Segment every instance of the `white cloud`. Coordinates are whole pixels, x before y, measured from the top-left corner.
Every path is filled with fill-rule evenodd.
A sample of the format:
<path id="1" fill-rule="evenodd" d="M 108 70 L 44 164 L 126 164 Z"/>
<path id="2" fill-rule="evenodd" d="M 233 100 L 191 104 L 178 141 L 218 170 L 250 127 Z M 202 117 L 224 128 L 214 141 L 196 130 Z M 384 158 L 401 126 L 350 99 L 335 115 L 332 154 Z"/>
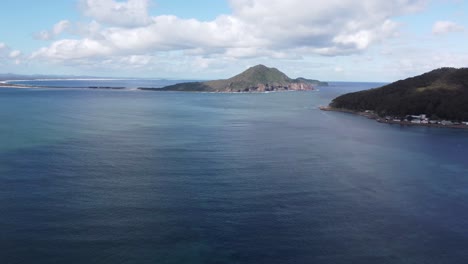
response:
<path id="1" fill-rule="evenodd" d="M 22 55 L 21 51 L 17 50 L 13 50 L 15 51 L 11 51 L 9 54 L 9 57 L 12 58 L 12 59 L 17 58 Z"/>
<path id="2" fill-rule="evenodd" d="M 78 36 L 90 38 L 100 38 L 101 34 L 100 33 L 102 29 L 102 27 L 98 22 L 94 21 L 93 21 L 89 23 L 75 23 L 73 27 L 70 30 L 71 33 L 76 35 Z"/>
<path id="3" fill-rule="evenodd" d="M 13 49 L 6 44 L 1 42 L 0 43 L 0 65 L 6 65 L 10 66 L 13 64 L 17 65 L 21 64 L 23 57 L 23 55 L 21 51 L 17 50 L 11 50 Z"/>
<path id="4" fill-rule="evenodd" d="M 7 57 L 8 57 L 8 56 L 11 51 L 11 49 L 4 43 L 0 42 L 0 58 Z"/>
<path id="5" fill-rule="evenodd" d="M 148 14 L 149 0 L 129 0 L 124 2 L 111 0 L 81 0 L 79 3 L 79 7 L 85 15 L 94 19 L 98 22 L 101 23 L 113 26 L 128 27 L 146 26 L 152 21 Z"/>
<path id="6" fill-rule="evenodd" d="M 334 71 L 338 73 L 340 73 L 344 72 L 344 69 L 342 67 L 338 66 L 334 68 Z"/>
<path id="7" fill-rule="evenodd" d="M 71 22 L 67 20 L 62 20 L 54 25 L 51 31 L 42 31 L 36 34 L 35 37 L 42 40 L 51 40 L 55 38 L 64 32 L 71 27 Z"/>
<path id="8" fill-rule="evenodd" d="M 54 42 L 52 45 L 46 48 L 43 48 L 37 51 L 32 54 L 31 58 L 44 57 L 54 60 L 70 60 L 88 58 L 97 58 L 105 56 L 111 56 L 112 50 L 108 47 L 104 46 L 99 42 L 91 39 L 73 40 L 67 39 Z"/>
<path id="9" fill-rule="evenodd" d="M 464 27 L 454 22 L 450 21 L 437 21 L 433 26 L 432 32 L 436 35 L 441 35 L 454 32 L 460 32 L 464 31 Z"/>
<path id="10" fill-rule="evenodd" d="M 221 15 L 210 21 L 203 21 L 195 19 L 183 19 L 172 15 L 148 16 L 149 0 L 130 0 L 126 1 L 106 0 L 80 0 L 80 9 L 92 22 L 72 22 L 65 20 L 58 23 L 48 32 L 47 39 L 57 38 L 63 31 L 76 36 L 69 39 L 58 39 L 49 45 L 35 51 L 31 56 L 35 61 L 52 61 L 60 65 L 81 66 L 85 68 L 118 69 L 161 69 L 167 72 L 192 72 L 196 69 L 223 67 L 233 62 L 241 66 L 252 66 L 242 62 L 286 60 L 290 63 L 304 63 L 305 58 L 324 56 L 335 56 L 363 54 L 379 43 L 385 43 L 390 39 L 399 38 L 400 25 L 394 21 L 394 17 L 420 10 L 425 6 L 427 0 L 397 0 L 393 1 L 377 0 L 329 0 L 325 2 L 316 0 L 230 0 L 232 13 Z M 344 64 L 336 68 L 334 63 L 327 68 L 332 72 L 350 71 L 350 66 Z"/>
<path id="11" fill-rule="evenodd" d="M 52 32 L 55 36 L 59 35 L 63 32 L 70 27 L 71 24 L 70 21 L 66 20 L 63 20 L 54 25 Z"/>
<path id="12" fill-rule="evenodd" d="M 352 0 L 339 0 L 317 1 L 293 0 L 286 1 L 276 0 L 230 0 L 235 16 L 249 24 L 253 33 L 268 40 L 274 48 L 289 47 L 305 47 L 314 48 L 320 53 L 328 55 L 337 55 L 345 53 L 352 53 L 366 49 L 369 45 L 395 35 L 397 27 L 396 23 L 389 19 L 394 16 L 403 14 L 424 6 L 425 1 L 412 1 L 408 0 L 388 1 L 364 0 L 359 2 Z"/>

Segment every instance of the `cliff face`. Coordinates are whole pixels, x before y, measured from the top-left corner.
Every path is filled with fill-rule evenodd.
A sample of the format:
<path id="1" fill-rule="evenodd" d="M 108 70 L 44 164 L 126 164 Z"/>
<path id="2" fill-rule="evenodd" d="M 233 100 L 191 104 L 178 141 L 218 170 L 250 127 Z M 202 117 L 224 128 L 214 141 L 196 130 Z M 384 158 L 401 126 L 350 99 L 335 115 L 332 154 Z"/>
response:
<path id="1" fill-rule="evenodd" d="M 259 83 L 255 85 L 250 85 L 243 89 L 238 87 L 237 88 L 233 87 L 229 87 L 229 86 L 224 89 L 220 89 L 215 91 L 228 92 L 258 92 L 281 91 L 308 91 L 313 90 L 315 89 L 313 85 L 305 83 L 292 83 L 280 85 L 276 84 L 267 84 Z"/>
<path id="2" fill-rule="evenodd" d="M 275 68 L 270 68 L 263 65 L 256 65 L 258 66 L 252 67 L 240 74 L 228 79 L 194 83 L 183 83 L 165 87 L 157 90 L 162 91 L 188 91 L 223 92 L 257 92 L 280 91 L 301 91 L 314 90 L 314 85 L 327 84 L 314 80 L 310 80 L 302 78 L 296 79 L 292 79 L 282 72 Z"/>

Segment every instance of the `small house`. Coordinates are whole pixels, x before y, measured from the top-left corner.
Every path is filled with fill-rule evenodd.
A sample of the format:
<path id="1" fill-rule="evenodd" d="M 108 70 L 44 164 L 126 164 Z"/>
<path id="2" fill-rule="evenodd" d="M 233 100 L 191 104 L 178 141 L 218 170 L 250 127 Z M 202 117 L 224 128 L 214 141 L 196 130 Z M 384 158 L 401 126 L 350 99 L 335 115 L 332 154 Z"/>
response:
<path id="1" fill-rule="evenodd" d="M 453 122 L 451 121 L 444 120 L 439 123 L 445 126 L 448 125 L 453 125 Z"/>

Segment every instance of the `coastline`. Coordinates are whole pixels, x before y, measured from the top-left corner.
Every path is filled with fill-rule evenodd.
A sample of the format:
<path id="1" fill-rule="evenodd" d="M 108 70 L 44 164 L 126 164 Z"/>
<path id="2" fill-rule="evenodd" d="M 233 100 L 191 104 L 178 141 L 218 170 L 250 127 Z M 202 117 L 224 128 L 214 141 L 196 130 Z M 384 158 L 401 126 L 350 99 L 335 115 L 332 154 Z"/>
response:
<path id="1" fill-rule="evenodd" d="M 167 92 L 188 93 L 200 93 L 221 94 L 259 94 L 278 93 L 299 92 L 316 92 L 320 90 L 315 88 L 314 89 L 304 90 L 284 90 L 262 91 L 239 91 L 241 92 L 235 91 L 206 91 L 184 90 L 167 90 L 160 88 L 150 88 L 140 87 L 135 89 L 148 92 Z"/>
<path id="2" fill-rule="evenodd" d="M 40 87 L 38 87 L 23 85 L 11 84 L 7 82 L 9 81 L 0 81 L 0 88 L 10 88 L 23 89 L 38 88 Z"/>
<path id="3" fill-rule="evenodd" d="M 347 109 L 335 108 L 328 106 L 321 106 L 318 108 L 322 111 L 337 112 L 352 114 L 368 118 L 380 123 L 390 124 L 393 125 L 393 124 L 403 126 L 421 126 L 426 127 L 445 128 L 464 129 L 468 129 L 468 125 L 460 124 L 445 125 L 439 124 L 435 124 L 427 123 L 429 124 L 418 123 L 414 123 L 407 121 L 400 121 L 388 120 L 377 115 L 372 113 L 367 112 L 363 112 Z"/>
<path id="4" fill-rule="evenodd" d="M 1 88 L 22 89 L 59 89 L 57 90 L 64 89 L 80 89 L 101 90 L 135 90 L 137 89 L 132 89 L 125 87 L 118 87 L 102 86 L 98 86 L 78 87 L 67 87 L 47 86 L 49 87 L 43 86 L 22 85 L 8 83 L 8 81 L 0 81 L 0 90 Z"/>
<path id="5" fill-rule="evenodd" d="M 88 81 L 95 80 L 104 80 L 108 81 L 117 80 L 121 79 L 38 79 L 36 80 L 0 80 L 0 88 L 23 89 L 82 89 L 105 90 L 135 90 L 130 88 L 121 86 L 120 87 L 106 86 L 90 86 L 76 87 L 54 86 L 43 86 L 23 84 L 15 84 L 9 82 L 20 81 L 48 81 L 61 80 L 72 81 L 77 80 L 75 81 L 88 80 Z M 130 80 L 132 79 L 127 79 Z"/>
<path id="6" fill-rule="evenodd" d="M 144 91 L 170 92 L 193 93 L 201 93 L 224 94 L 261 94 L 276 93 L 299 92 L 316 92 L 320 90 L 316 88 L 300 90 L 285 90 L 263 91 L 243 91 L 239 92 L 227 91 L 190 91 L 188 90 L 184 91 L 168 90 L 164 90 L 161 88 L 153 88 L 139 87 L 135 88 L 123 87 L 99 86 L 77 87 L 68 87 L 48 86 L 50 87 L 40 86 L 24 85 L 12 84 L 7 80 L 0 80 L 0 89 L 4 88 L 11 89 L 55 89 L 59 90 L 68 89 L 77 89 L 100 90 L 115 90 L 138 91 Z"/>

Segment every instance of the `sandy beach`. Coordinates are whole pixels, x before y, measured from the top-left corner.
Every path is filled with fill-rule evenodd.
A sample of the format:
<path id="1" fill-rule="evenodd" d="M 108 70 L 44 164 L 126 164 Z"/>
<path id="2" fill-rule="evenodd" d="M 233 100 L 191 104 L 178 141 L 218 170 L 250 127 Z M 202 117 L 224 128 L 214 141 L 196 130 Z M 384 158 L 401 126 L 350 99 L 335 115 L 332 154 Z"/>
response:
<path id="1" fill-rule="evenodd" d="M 24 89 L 39 88 L 37 87 L 24 85 L 20 85 L 8 83 L 8 81 L 0 81 L 0 88 L 11 88 Z"/>

